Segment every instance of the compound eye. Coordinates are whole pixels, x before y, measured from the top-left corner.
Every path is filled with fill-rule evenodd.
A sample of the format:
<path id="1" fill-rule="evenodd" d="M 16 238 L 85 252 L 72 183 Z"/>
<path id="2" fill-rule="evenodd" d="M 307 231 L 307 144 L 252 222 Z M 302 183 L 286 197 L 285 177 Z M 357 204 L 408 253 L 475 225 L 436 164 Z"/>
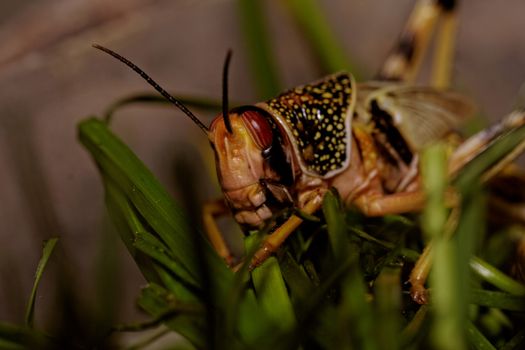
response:
<path id="1" fill-rule="evenodd" d="M 255 111 L 250 110 L 242 113 L 242 119 L 249 130 L 253 139 L 257 145 L 263 152 L 271 147 L 273 140 L 273 131 L 270 124 L 266 118 L 262 113 Z"/>

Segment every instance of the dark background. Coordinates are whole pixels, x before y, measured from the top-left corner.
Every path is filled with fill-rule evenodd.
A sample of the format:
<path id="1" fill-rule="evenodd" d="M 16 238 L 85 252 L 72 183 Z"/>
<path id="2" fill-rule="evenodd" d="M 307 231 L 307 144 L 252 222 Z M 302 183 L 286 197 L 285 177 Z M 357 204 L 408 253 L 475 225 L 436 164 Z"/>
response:
<path id="1" fill-rule="evenodd" d="M 102 249 L 108 247 L 117 254 L 119 271 L 115 278 L 120 304 L 118 320 L 128 320 L 139 317 L 133 303 L 143 279 L 118 240 L 110 241 L 114 235 L 104 209 L 102 186 L 95 167 L 87 153 L 76 140 L 76 124 L 87 116 L 101 114 L 112 101 L 132 93 L 149 90 L 145 83 L 125 67 L 89 46 L 95 42 L 111 47 L 140 65 L 170 91 L 178 94 L 220 98 L 222 59 L 228 47 L 234 50 L 230 79 L 230 97 L 237 101 L 258 101 L 239 25 L 237 3 L 226 0 L 201 1 L 135 0 L 51 0 L 25 1 L 3 0 L 0 6 L 0 321 L 21 322 L 43 240 L 52 236 L 60 236 L 60 250 L 45 275 L 37 303 L 37 325 L 56 316 L 55 291 L 62 281 L 73 288 L 81 303 L 96 306 L 99 284 L 100 257 L 109 254 Z M 483 115 L 492 120 L 499 119 L 519 103 L 519 91 L 525 80 L 525 2 L 518 0 L 499 1 L 468 0 L 462 2 L 455 71 L 455 87 L 473 98 Z M 119 112 L 114 128 L 172 192 L 179 198 L 176 159 L 196 159 L 196 191 L 212 199 L 219 195 L 207 141 L 199 130 L 175 110 L 155 107 L 134 107 Z M 407 0 L 320 0 L 335 33 L 350 58 L 358 64 L 362 76 L 371 77 L 395 41 L 415 1 Z M 288 88 L 317 78 L 320 74 L 304 39 L 290 17 L 282 1 L 269 0 L 264 3 L 282 84 Z M 207 124 L 213 116 L 205 114 L 201 117 Z"/>

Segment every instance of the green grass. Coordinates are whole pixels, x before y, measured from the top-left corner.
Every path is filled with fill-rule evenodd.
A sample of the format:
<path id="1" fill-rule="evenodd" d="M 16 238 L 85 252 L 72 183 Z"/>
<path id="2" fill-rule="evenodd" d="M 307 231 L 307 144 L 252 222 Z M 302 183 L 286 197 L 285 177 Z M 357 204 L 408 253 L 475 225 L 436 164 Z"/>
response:
<path id="1" fill-rule="evenodd" d="M 79 126 L 80 139 L 92 155 L 100 170 L 106 185 L 108 207 L 123 239 L 150 284 L 142 293 L 138 304 L 153 317 L 150 326 L 162 323 L 184 336 L 196 347 L 282 349 L 304 347 L 377 349 L 409 347 L 418 348 L 430 344 L 437 348 L 484 348 L 513 341 L 523 323 L 524 298 L 521 285 L 487 262 L 472 255 L 474 246 L 481 246 L 480 255 L 484 248 L 475 233 L 483 231 L 486 224 L 483 196 L 476 180 L 464 188 L 461 214 L 452 240 L 443 236 L 447 212 L 443 194 L 447 183 L 443 148 L 434 148 L 425 153 L 423 164 L 430 199 L 422 219 L 428 237 L 435 241 L 434 266 L 430 279 L 431 303 L 428 311 L 411 300 L 404 279 L 414 262 L 423 243 L 420 227 L 415 217 L 388 216 L 371 220 L 341 206 L 336 192 L 327 192 L 318 220 L 310 220 L 292 235 L 277 255 L 249 274 L 244 270 L 235 275 L 225 267 L 200 235 L 189 228 L 181 208 L 168 196 L 154 177 L 122 142 L 99 119 L 88 119 Z M 499 310 L 504 320 L 510 320 L 511 328 L 505 327 L 497 334 L 483 334 L 488 310 Z M 247 237 L 247 252 L 257 246 L 259 239 L 256 235 Z M 494 147 L 522 135 L 510 134 L 498 141 Z M 499 153 L 486 153 L 495 158 L 486 163 L 489 168 L 496 158 L 506 154 L 504 149 Z M 480 172 L 477 167 L 464 170 Z"/>

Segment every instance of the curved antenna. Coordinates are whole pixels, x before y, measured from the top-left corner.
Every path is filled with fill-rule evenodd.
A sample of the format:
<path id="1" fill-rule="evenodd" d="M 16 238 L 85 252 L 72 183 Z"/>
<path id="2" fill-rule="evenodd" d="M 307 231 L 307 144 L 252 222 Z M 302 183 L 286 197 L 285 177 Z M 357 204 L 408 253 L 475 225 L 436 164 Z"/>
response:
<path id="1" fill-rule="evenodd" d="M 223 81 L 222 89 L 223 87 L 222 96 L 222 105 L 223 117 L 227 131 L 231 134 L 233 134 L 231 123 L 229 116 L 228 97 L 228 76 L 229 66 L 232 54 L 231 48 L 227 53 L 224 64 L 223 69 L 223 76 L 222 83 Z"/>
<path id="2" fill-rule="evenodd" d="M 107 48 L 97 44 L 92 44 L 93 47 L 107 53 L 125 64 L 132 69 L 142 77 L 148 83 L 157 91 L 170 102 L 176 106 L 180 110 L 184 113 L 195 123 L 207 134 L 209 130 L 207 126 L 202 123 L 187 107 L 174 97 L 165 90 L 148 75 L 141 69 L 133 63 L 127 59 L 113 51 Z"/>

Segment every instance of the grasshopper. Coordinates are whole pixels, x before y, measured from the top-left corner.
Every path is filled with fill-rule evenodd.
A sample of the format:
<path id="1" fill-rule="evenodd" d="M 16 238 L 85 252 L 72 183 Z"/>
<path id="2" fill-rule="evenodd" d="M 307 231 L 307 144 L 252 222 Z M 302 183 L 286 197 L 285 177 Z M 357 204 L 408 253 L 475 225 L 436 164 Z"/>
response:
<path id="1" fill-rule="evenodd" d="M 192 119 L 205 133 L 215 154 L 217 174 L 224 194 L 224 200 L 211 203 L 205 208 L 204 218 L 205 228 L 214 247 L 231 267 L 234 259 L 216 225 L 214 217 L 230 211 L 239 224 L 247 229 L 261 228 L 276 212 L 292 206 L 307 214 L 313 214 L 320 208 L 324 194 L 334 186 L 346 205 L 355 207 L 369 217 L 420 211 L 426 202 L 419 171 L 419 154 L 429 144 L 446 139 L 453 150 L 449 159 L 449 176 L 453 176 L 493 140 L 506 131 L 525 124 L 525 112 L 515 112 L 495 126 L 460 143 L 454 129 L 473 114 L 473 104 L 465 97 L 445 89 L 449 83 L 452 37 L 454 26 L 455 1 L 418 1 L 399 42 L 387 58 L 376 79 L 369 82 L 357 83 L 349 72 L 340 72 L 292 89 L 264 102 L 227 109 L 227 75 L 231 54 L 227 55 L 223 75 L 223 111 L 207 127 L 179 101 L 168 93 L 132 62 L 105 47 L 94 45 L 132 68 L 160 93 Z M 412 83 L 439 16 L 443 17 L 432 86 L 417 86 Z M 300 215 L 293 215 L 269 234 L 250 262 L 250 270 L 259 265 L 278 248 L 302 221 Z M 415 285 L 423 285 L 419 269 L 411 281 Z M 420 289 L 416 288 L 414 298 L 424 302 Z M 450 191 L 450 206 L 455 203 L 454 193 Z M 506 159 L 497 171 L 512 159 Z"/>

